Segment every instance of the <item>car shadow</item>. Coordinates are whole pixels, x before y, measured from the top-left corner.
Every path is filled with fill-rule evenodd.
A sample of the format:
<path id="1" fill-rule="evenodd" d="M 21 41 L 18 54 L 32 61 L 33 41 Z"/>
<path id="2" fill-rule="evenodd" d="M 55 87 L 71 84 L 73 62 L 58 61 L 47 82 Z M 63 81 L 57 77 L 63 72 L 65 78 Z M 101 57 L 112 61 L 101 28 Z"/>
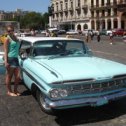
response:
<path id="1" fill-rule="evenodd" d="M 31 90 L 26 89 L 28 90 L 23 91 L 21 94 L 21 96 L 25 96 L 32 95 L 30 91 Z"/>
<path id="2" fill-rule="evenodd" d="M 113 119 L 115 118 L 123 115 L 126 114 L 126 106 L 125 108 L 126 104 L 126 98 L 115 102 L 112 102 L 106 105 L 98 107 L 85 107 L 73 109 L 68 109 L 60 111 L 58 111 L 58 113 L 56 115 L 55 121 L 61 126 L 67 126 L 78 125 L 83 124 L 92 123 L 108 120 Z"/>

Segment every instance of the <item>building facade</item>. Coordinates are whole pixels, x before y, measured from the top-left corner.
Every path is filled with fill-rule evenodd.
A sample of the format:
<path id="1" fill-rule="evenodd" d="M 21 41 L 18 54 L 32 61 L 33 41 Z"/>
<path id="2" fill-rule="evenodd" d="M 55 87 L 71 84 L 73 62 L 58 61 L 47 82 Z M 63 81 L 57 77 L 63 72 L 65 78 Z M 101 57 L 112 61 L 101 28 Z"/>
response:
<path id="1" fill-rule="evenodd" d="M 16 18 L 23 16 L 31 11 L 24 11 L 21 9 L 16 9 L 16 11 L 10 11 L 6 12 L 2 10 L 0 10 L 0 21 L 8 21 L 13 19 Z"/>
<path id="2" fill-rule="evenodd" d="M 51 18 L 51 25 L 55 27 L 73 29 L 79 30 L 90 29 L 96 29 L 94 30 L 103 29 L 110 29 L 121 28 L 126 29 L 126 0 L 51 0 L 51 5 L 53 9 L 52 15 Z"/>
<path id="3" fill-rule="evenodd" d="M 90 21 L 90 12 L 89 7 L 88 5 L 90 4 L 89 0 L 54 0 L 50 1 L 52 2 L 51 4 L 53 8 L 52 21 L 52 26 L 61 28 L 70 29 L 77 29 L 82 30 L 84 29 L 91 28 Z"/>

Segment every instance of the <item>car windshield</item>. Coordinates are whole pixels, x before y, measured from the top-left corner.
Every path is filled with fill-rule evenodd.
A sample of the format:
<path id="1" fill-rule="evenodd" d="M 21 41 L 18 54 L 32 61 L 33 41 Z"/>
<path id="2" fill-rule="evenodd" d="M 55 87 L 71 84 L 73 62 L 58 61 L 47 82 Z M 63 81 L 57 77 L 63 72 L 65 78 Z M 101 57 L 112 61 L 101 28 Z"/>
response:
<path id="1" fill-rule="evenodd" d="M 49 40 L 45 41 L 39 41 L 35 43 L 34 42 L 33 49 L 33 55 L 34 57 L 38 57 L 39 58 L 41 56 L 43 56 L 50 59 L 59 57 L 74 56 L 82 56 L 86 54 L 87 53 L 87 49 L 83 41 L 79 40 Z"/>

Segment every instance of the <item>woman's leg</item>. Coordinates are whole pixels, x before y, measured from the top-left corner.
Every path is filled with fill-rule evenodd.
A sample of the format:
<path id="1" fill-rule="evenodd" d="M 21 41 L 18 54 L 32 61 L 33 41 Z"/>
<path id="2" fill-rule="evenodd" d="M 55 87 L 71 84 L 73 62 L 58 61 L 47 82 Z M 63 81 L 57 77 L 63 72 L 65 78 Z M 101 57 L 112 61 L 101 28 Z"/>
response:
<path id="1" fill-rule="evenodd" d="M 20 74 L 19 70 L 20 72 L 19 68 L 15 68 L 14 71 L 15 82 L 14 83 L 14 92 L 16 95 L 20 95 L 20 93 L 18 91 L 18 86 L 20 78 Z"/>
<path id="2" fill-rule="evenodd" d="M 7 93 L 9 96 L 16 96 L 12 91 L 11 86 L 11 82 L 14 70 L 14 69 L 10 67 L 11 68 L 7 69 L 6 74 L 6 78 L 5 82 L 6 80 Z"/>

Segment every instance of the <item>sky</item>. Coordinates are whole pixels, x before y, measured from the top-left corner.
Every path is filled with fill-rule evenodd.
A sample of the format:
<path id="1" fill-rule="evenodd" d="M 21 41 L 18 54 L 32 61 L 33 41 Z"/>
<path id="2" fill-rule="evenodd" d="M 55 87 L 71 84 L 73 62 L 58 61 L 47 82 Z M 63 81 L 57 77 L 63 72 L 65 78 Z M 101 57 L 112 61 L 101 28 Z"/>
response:
<path id="1" fill-rule="evenodd" d="M 16 11 L 16 9 L 22 9 L 24 11 L 31 11 L 40 12 L 45 13 L 43 12 L 48 12 L 48 7 L 50 4 L 50 0 L 0 0 L 0 10 L 4 10 L 5 12 L 8 11 Z"/>

